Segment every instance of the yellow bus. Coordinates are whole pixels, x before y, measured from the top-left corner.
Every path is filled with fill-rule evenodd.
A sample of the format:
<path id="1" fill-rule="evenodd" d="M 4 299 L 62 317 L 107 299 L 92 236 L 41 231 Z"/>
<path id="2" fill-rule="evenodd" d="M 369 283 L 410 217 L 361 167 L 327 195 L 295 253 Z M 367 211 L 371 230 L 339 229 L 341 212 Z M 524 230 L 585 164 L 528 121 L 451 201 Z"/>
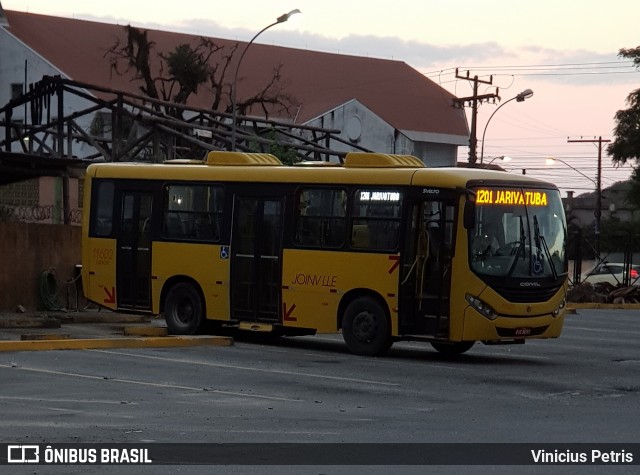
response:
<path id="1" fill-rule="evenodd" d="M 566 221 L 558 189 L 552 184 L 520 175 L 475 168 L 428 168 L 414 156 L 350 152 L 340 166 L 283 166 L 274 155 L 233 152 L 210 152 L 203 161 L 172 161 L 161 164 L 119 163 L 91 164 L 87 170 L 84 195 L 82 283 L 86 298 L 114 311 L 164 315 L 170 334 L 196 334 L 206 327 L 227 327 L 285 335 L 306 335 L 321 332 L 341 332 L 350 352 L 361 355 L 381 355 L 396 341 L 409 340 L 429 342 L 438 352 L 462 354 L 479 341 L 488 344 L 524 343 L 528 338 L 557 338 L 562 331 L 568 270 Z"/>

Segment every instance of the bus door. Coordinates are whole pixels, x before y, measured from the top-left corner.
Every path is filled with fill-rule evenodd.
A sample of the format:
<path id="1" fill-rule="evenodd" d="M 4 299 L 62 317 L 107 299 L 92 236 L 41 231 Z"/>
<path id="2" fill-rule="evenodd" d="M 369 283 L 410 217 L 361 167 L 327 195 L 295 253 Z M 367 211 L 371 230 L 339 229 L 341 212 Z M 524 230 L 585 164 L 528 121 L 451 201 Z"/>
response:
<path id="1" fill-rule="evenodd" d="M 231 318 L 240 321 L 255 321 L 276 322 L 280 320 L 281 270 L 282 211 L 283 203 L 281 199 L 245 197 L 235 197 L 231 244 Z"/>
<path id="2" fill-rule="evenodd" d="M 116 268 L 117 270 L 116 283 L 118 307 L 142 310 L 149 310 L 151 306 L 150 286 L 151 276 L 151 239 L 150 230 L 153 199 L 153 194 L 145 192 L 126 192 L 122 193 L 122 209 L 117 242 Z"/>
<path id="3" fill-rule="evenodd" d="M 401 333 L 439 337 L 448 336 L 450 306 L 451 271 L 454 230 L 455 205 L 453 201 L 421 200 L 409 204 L 404 237 L 402 260 L 402 275 L 399 292 L 400 298 L 399 324 Z"/>

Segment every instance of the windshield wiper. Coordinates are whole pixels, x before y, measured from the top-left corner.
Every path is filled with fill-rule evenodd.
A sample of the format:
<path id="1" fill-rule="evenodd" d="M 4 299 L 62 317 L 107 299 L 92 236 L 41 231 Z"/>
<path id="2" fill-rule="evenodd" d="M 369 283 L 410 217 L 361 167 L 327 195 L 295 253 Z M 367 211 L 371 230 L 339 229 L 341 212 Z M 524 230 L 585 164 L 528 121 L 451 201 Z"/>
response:
<path id="1" fill-rule="evenodd" d="M 508 272 L 506 277 L 511 277 L 516 267 L 519 255 L 522 251 L 523 260 L 526 256 L 524 251 L 525 247 L 526 241 L 523 220 L 523 216 L 519 216 L 520 238 L 518 246 L 515 251 L 514 259 Z"/>
<path id="2" fill-rule="evenodd" d="M 558 278 L 557 272 L 547 245 L 544 236 L 540 234 L 538 222 L 536 214 L 533 218 L 534 228 L 534 240 L 538 249 L 538 254 L 540 254 L 540 249 L 544 250 L 546 256 L 553 274 L 554 279 Z"/>

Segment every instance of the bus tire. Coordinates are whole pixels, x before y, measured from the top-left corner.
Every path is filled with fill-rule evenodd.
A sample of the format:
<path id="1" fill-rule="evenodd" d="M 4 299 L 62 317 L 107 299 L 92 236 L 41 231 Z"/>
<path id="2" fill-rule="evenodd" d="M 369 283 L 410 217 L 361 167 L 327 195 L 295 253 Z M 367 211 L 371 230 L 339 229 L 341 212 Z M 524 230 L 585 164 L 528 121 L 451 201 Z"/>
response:
<path id="1" fill-rule="evenodd" d="M 344 312 L 342 322 L 342 331 L 344 340 L 351 352 L 357 355 L 366 356 L 378 356 L 387 352 L 393 343 L 390 332 L 388 319 L 384 310 L 377 301 L 369 297 L 359 297 L 350 302 Z"/>
<path id="2" fill-rule="evenodd" d="M 434 349 L 443 354 L 450 355 L 457 355 L 462 354 L 469 350 L 475 343 L 475 341 L 464 341 L 460 342 L 454 342 L 450 343 L 438 342 L 430 342 L 430 343 Z"/>
<path id="3" fill-rule="evenodd" d="M 171 288 L 165 300 L 164 311 L 165 318 L 169 333 L 176 335 L 193 335 L 198 333 L 203 325 L 204 319 L 203 304 L 200 294 L 194 286 L 188 283 L 183 282 L 175 285 Z"/>

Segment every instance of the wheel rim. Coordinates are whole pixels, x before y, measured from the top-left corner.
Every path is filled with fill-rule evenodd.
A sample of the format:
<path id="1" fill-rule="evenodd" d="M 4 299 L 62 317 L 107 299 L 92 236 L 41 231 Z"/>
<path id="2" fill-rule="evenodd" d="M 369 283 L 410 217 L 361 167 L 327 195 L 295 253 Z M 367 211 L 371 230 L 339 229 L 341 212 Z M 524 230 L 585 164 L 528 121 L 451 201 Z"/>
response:
<path id="1" fill-rule="evenodd" d="M 182 298 L 176 305 L 174 311 L 175 319 L 180 325 L 186 326 L 193 321 L 195 311 L 193 303 L 190 299 L 186 298 Z"/>
<path id="2" fill-rule="evenodd" d="M 355 317 L 353 321 L 353 335 L 360 341 L 365 342 L 369 342 L 373 340 L 377 333 L 378 328 L 377 321 L 373 313 L 366 311 L 360 311 Z"/>

